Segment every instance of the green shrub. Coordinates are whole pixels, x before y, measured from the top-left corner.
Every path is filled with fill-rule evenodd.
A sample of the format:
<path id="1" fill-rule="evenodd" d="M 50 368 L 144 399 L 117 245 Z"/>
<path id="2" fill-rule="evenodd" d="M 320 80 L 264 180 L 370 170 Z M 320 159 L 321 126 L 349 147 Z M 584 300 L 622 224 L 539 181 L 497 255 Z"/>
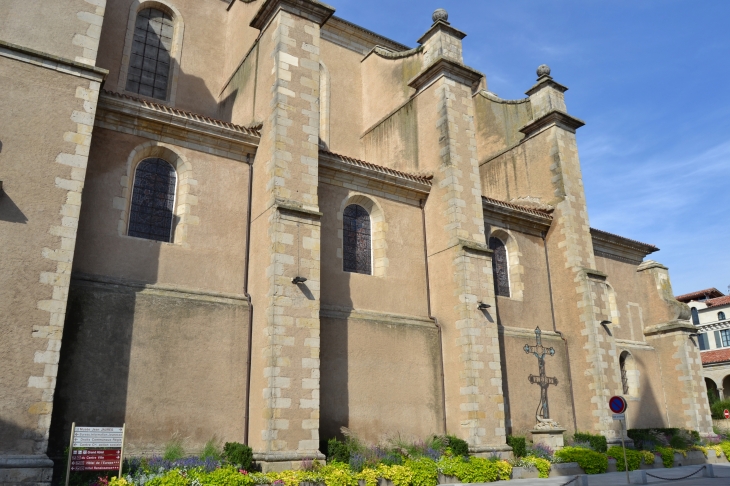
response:
<path id="1" fill-rule="evenodd" d="M 608 465 L 607 456 L 601 453 L 587 449 L 571 447 L 565 447 L 555 453 L 555 457 L 562 459 L 565 462 L 577 462 L 583 470 L 588 474 L 598 474 L 605 473 Z"/>
<path id="2" fill-rule="evenodd" d="M 663 464 L 665 468 L 671 468 L 674 463 L 674 450 L 670 447 L 656 447 L 655 449 L 661 456 Z"/>
<path id="3" fill-rule="evenodd" d="M 724 415 L 723 413 L 725 409 L 730 410 L 730 398 L 727 398 L 723 400 L 718 400 L 711 404 L 710 408 L 711 410 L 711 414 L 713 419 L 724 419 Z"/>
<path id="4" fill-rule="evenodd" d="M 512 448 L 514 457 L 522 457 L 526 456 L 526 441 L 525 437 L 515 436 L 507 436 L 507 444 Z"/>
<path id="5" fill-rule="evenodd" d="M 730 459 L 730 441 L 723 441 L 718 445 L 721 447 L 722 451 L 726 457 L 726 458 Z"/>
<path id="6" fill-rule="evenodd" d="M 547 460 L 542 458 L 531 456 L 529 456 L 522 459 L 522 462 L 534 466 L 538 471 L 538 478 L 548 478 L 551 467 L 551 463 Z"/>
<path id="7" fill-rule="evenodd" d="M 448 446 L 452 452 L 456 456 L 463 456 L 465 457 L 469 455 L 469 450 L 467 442 L 457 437 L 451 435 L 447 435 L 446 438 L 448 442 Z"/>
<path id="8" fill-rule="evenodd" d="M 602 435 L 595 435 L 588 432 L 576 432 L 573 437 L 576 442 L 588 442 L 593 450 L 599 452 L 605 453 L 607 450 L 607 444 L 606 437 Z"/>
<path id="9" fill-rule="evenodd" d="M 630 449 L 626 449 L 626 459 L 630 472 L 639 468 L 642 462 L 643 454 L 639 451 Z M 607 449 L 607 455 L 616 459 L 616 463 L 617 471 L 624 471 L 625 469 L 623 452 L 622 447 L 615 446 Z"/>
<path id="10" fill-rule="evenodd" d="M 412 473 L 412 478 L 411 482 L 412 486 L 436 486 L 438 483 L 438 467 L 436 462 L 428 458 L 419 458 L 419 459 L 407 461 L 405 465 Z"/>
<path id="11" fill-rule="evenodd" d="M 490 482 L 509 479 L 512 471 L 511 465 L 505 461 L 501 460 L 492 461 L 488 459 L 472 457 L 467 460 L 461 457 L 443 457 L 437 464 L 440 472 L 445 475 L 456 477 L 463 483 L 477 483 Z"/>
<path id="12" fill-rule="evenodd" d="M 253 454 L 252 450 L 249 446 L 236 442 L 228 442 L 224 444 L 223 452 L 223 456 L 229 464 L 238 466 L 238 467 L 247 471 L 251 471 L 253 468 Z"/>
<path id="13" fill-rule="evenodd" d="M 174 461 L 184 458 L 185 452 L 182 443 L 182 439 L 175 434 L 172 439 L 165 445 L 165 449 L 163 455 L 163 459 L 170 461 Z"/>
<path id="14" fill-rule="evenodd" d="M 344 441 L 340 441 L 336 438 L 330 438 L 327 444 L 327 459 L 330 461 L 341 462 L 339 463 L 349 464 L 350 458 L 350 451 L 348 446 Z"/>

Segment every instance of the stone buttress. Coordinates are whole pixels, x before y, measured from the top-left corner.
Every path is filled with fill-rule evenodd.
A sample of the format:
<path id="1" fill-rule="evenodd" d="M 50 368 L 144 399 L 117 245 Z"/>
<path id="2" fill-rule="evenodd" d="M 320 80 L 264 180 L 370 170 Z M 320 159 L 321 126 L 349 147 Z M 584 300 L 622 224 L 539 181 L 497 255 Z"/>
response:
<path id="1" fill-rule="evenodd" d="M 305 458 L 324 458 L 319 452 L 320 356 L 320 224 L 318 203 L 319 59 L 320 27 L 334 11 L 325 5 L 309 0 L 269 0 L 263 4 L 250 25 L 261 30 L 260 43 L 259 91 L 261 111 L 257 114 L 264 122 L 261 142 L 254 164 L 251 241 L 251 293 L 253 301 L 253 333 L 249 439 L 257 460 L 266 468 L 288 468 Z M 292 282 L 296 276 L 307 280 L 301 283 Z"/>
<path id="2" fill-rule="evenodd" d="M 482 302 L 494 309 L 494 295 L 490 252 L 485 243 L 484 227 L 474 122 L 473 91 L 483 78 L 482 74 L 463 65 L 461 40 L 465 35 L 449 25 L 446 20 L 435 15 L 433 27 L 418 41 L 423 44 L 427 67 L 409 83 L 416 91 L 418 119 L 419 167 L 433 173 L 433 186 L 425 206 L 428 260 L 433 313 L 443 331 L 443 344 L 447 432 L 467 440 L 473 453 L 506 452 L 510 450 L 505 444 L 505 430 L 499 343 L 495 316 L 479 308 Z"/>

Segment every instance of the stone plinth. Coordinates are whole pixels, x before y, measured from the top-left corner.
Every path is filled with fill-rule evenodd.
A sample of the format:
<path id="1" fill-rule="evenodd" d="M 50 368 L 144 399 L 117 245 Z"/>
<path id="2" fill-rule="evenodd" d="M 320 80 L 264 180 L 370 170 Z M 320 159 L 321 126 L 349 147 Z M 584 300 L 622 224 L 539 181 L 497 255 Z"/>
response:
<path id="1" fill-rule="evenodd" d="M 563 433 L 567 430 L 562 428 L 554 428 L 550 429 L 532 430 L 532 440 L 534 445 L 541 444 L 550 447 L 553 451 L 561 450 L 564 446 L 564 442 Z"/>

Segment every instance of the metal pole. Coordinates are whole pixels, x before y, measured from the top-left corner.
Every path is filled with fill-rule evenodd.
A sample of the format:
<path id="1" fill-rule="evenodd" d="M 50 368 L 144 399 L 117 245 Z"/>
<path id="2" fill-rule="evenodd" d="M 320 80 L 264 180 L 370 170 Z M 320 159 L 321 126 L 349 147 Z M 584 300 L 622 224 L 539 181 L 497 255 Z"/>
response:
<path id="1" fill-rule="evenodd" d="M 73 422 L 72 425 L 70 442 L 68 455 L 67 468 L 66 473 L 65 486 L 69 486 L 69 479 L 71 468 L 71 463 L 73 455 L 73 446 L 75 430 L 75 422 Z"/>
<path id="2" fill-rule="evenodd" d="M 119 476 L 118 477 L 120 480 L 122 477 L 123 462 L 124 448 L 124 443 L 126 431 L 126 423 L 124 423 L 123 426 L 122 436 L 122 440 L 120 454 Z"/>
<path id="3" fill-rule="evenodd" d="M 626 430 L 626 428 L 625 419 L 621 419 L 623 420 L 620 420 L 622 427 L 621 439 L 624 459 L 626 475 L 627 479 L 627 484 L 631 484 L 628 467 L 627 460 L 624 435 L 624 430 Z"/>

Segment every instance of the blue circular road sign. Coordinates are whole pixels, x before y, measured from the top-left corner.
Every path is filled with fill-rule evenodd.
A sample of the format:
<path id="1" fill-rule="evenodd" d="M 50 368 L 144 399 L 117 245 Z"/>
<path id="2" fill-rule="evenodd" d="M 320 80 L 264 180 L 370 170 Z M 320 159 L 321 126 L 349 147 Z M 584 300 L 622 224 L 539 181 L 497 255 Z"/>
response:
<path id="1" fill-rule="evenodd" d="M 619 396 L 612 396 L 609 401 L 609 407 L 613 413 L 618 414 L 624 413 L 627 407 L 627 402 L 623 397 Z"/>

